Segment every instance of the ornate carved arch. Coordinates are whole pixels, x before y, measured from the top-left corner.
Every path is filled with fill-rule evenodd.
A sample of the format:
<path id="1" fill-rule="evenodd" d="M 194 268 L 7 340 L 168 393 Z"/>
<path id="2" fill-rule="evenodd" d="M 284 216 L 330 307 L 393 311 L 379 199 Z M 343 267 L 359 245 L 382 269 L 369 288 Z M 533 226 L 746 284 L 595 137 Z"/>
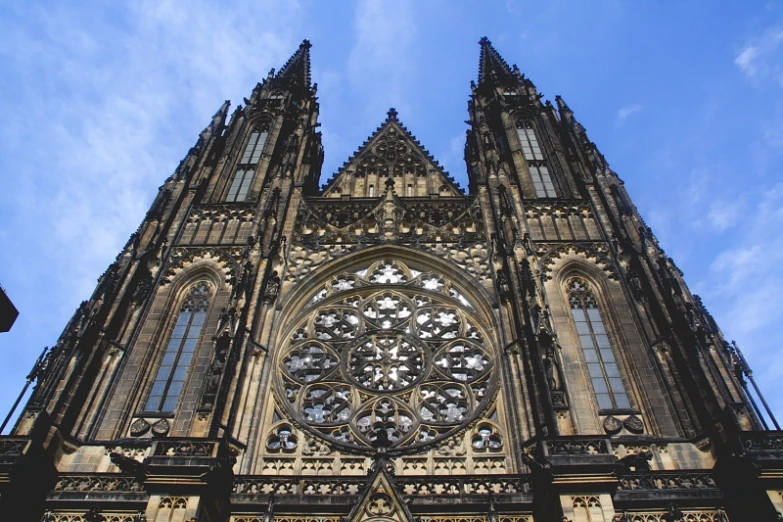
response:
<path id="1" fill-rule="evenodd" d="M 498 345 L 494 330 L 490 302 L 480 287 L 439 260 L 397 247 L 378 247 L 331 264 L 319 271 L 311 284 L 305 285 L 284 303 L 274 354 L 276 395 L 280 406 L 297 426 L 332 445 L 364 454 L 381 445 L 396 453 L 405 453 L 434 445 L 465 430 L 476 422 L 494 401 L 499 382 Z"/>
<path id="2" fill-rule="evenodd" d="M 371 259 L 391 258 L 422 265 L 432 272 L 450 275 L 458 285 L 477 302 L 487 305 L 477 308 L 483 315 L 481 320 L 491 322 L 493 328 L 497 328 L 491 306 L 494 299 L 488 292 L 486 287 L 478 283 L 477 276 L 469 267 L 467 271 L 454 263 L 464 263 L 464 258 L 469 257 L 469 252 L 464 253 L 462 257 L 457 256 L 462 252 L 448 244 L 443 250 L 447 250 L 442 257 L 437 257 L 431 253 L 401 245 L 385 245 L 363 248 L 356 251 L 351 251 L 355 245 L 338 245 L 342 248 L 339 254 L 332 257 L 327 254 L 318 253 L 317 259 L 312 260 L 303 255 L 303 259 L 310 260 L 308 266 L 314 267 L 307 275 L 307 285 L 302 285 L 283 299 L 281 306 L 284 316 L 304 305 L 303 300 L 312 288 L 322 284 L 336 273 L 358 266 Z M 482 261 L 489 256 L 485 246 L 479 244 L 474 247 L 482 249 Z M 455 262 L 447 262 L 443 259 L 448 259 Z M 292 251 L 298 246 L 294 244 Z M 436 254 L 443 253 L 437 250 Z M 453 255 L 448 254 L 453 250 Z"/>
<path id="3" fill-rule="evenodd" d="M 544 281 L 551 280 L 554 272 L 561 272 L 563 268 L 563 263 L 567 263 L 569 257 L 573 260 L 579 259 L 588 266 L 592 266 L 602 271 L 606 277 L 612 280 L 618 280 L 618 274 L 614 263 L 607 255 L 608 249 L 605 245 L 599 244 L 568 244 L 554 247 L 544 253 L 540 261 L 539 267 Z"/>
<path id="4" fill-rule="evenodd" d="M 199 269 L 213 273 L 221 283 L 231 284 L 240 270 L 240 266 L 237 260 L 242 254 L 242 249 L 236 247 L 230 250 L 214 248 L 190 248 L 178 247 L 171 252 L 164 275 L 161 280 L 161 286 L 165 286 L 182 278 L 184 274 Z"/>

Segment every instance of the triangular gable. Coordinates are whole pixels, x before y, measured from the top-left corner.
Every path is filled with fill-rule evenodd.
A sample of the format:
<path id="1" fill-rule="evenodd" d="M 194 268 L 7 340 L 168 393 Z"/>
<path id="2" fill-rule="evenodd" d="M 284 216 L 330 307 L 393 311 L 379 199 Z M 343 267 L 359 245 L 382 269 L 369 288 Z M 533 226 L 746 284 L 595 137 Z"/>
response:
<path id="1" fill-rule="evenodd" d="M 340 197 L 346 195 L 356 198 L 381 197 L 385 191 L 386 181 L 391 178 L 395 183 L 394 191 L 398 197 L 426 197 L 434 195 L 446 197 L 463 196 L 463 192 L 443 168 L 397 118 L 397 111 L 390 109 L 385 121 L 343 165 L 324 187 L 322 193 L 323 197 Z"/>
<path id="2" fill-rule="evenodd" d="M 381 519 L 386 521 L 405 522 L 414 522 L 414 518 L 411 514 L 409 509 L 400 496 L 386 470 L 387 461 L 384 457 L 376 460 L 375 469 L 372 474 L 368 485 L 360 497 L 357 503 L 346 518 L 347 522 L 363 522 Z"/>

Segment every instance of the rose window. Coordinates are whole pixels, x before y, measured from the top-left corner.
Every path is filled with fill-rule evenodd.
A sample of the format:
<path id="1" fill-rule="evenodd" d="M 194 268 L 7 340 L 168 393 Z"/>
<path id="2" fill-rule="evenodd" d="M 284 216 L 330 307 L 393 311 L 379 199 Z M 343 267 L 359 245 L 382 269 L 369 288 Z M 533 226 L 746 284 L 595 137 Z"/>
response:
<path id="1" fill-rule="evenodd" d="M 385 445 L 392 451 L 421 446 L 442 440 L 465 428 L 487 409 L 497 387 L 493 353 L 484 327 L 489 321 L 479 319 L 477 309 L 464 290 L 441 275 L 413 268 L 399 261 L 382 260 L 358 270 L 340 274 L 313 290 L 308 307 L 285 327 L 283 344 L 277 358 L 280 371 L 276 372 L 277 392 L 292 418 L 301 426 L 339 446 L 368 451 L 375 445 Z"/>
<path id="2" fill-rule="evenodd" d="M 352 380 L 363 388 L 372 391 L 388 391 L 397 390 L 409 387 L 423 375 L 425 360 L 425 351 L 412 338 L 400 333 L 378 333 L 367 335 L 348 351 L 347 364 L 347 373 Z"/>

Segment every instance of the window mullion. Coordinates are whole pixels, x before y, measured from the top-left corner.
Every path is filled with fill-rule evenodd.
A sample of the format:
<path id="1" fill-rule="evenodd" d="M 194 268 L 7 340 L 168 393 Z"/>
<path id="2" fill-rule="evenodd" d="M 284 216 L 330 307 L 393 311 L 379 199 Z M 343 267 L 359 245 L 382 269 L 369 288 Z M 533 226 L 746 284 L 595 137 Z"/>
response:
<path id="1" fill-rule="evenodd" d="M 586 304 L 582 301 L 584 307 L 583 311 L 587 320 L 588 326 L 593 343 L 596 348 L 597 355 L 602 373 L 613 407 L 616 407 L 617 403 L 614 395 L 614 391 L 611 385 L 606 369 L 606 363 L 603 356 L 593 324 L 593 322 L 589 316 Z"/>
<path id="2" fill-rule="evenodd" d="M 163 391 L 158 411 L 162 411 L 163 406 L 168 398 L 170 387 L 179 364 L 184 346 L 188 339 L 192 325 L 196 312 L 191 311 L 187 327 L 179 344 L 176 357 L 172 364 L 172 368 L 167 379 L 166 385 Z"/>

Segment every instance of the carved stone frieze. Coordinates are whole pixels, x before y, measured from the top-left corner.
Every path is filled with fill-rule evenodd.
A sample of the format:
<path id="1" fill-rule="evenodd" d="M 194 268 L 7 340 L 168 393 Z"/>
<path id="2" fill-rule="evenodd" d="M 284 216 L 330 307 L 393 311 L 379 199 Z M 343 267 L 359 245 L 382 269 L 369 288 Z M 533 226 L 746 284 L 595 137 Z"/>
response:
<path id="1" fill-rule="evenodd" d="M 117 514 L 88 512 L 79 514 L 70 512 L 59 512 L 47 511 L 41 521 L 44 522 L 94 522 L 98 516 L 101 522 L 146 522 L 146 517 L 142 518 L 144 514 Z"/>
<path id="2" fill-rule="evenodd" d="M 491 495 L 498 496 L 531 493 L 530 475 L 509 475 L 442 477 L 432 476 L 403 476 L 395 479 L 396 486 L 404 496 L 446 496 L 457 497 L 473 495 Z M 257 497 L 291 495 L 304 497 L 337 495 L 358 496 L 367 485 L 367 475 L 358 477 L 295 477 L 239 476 L 235 478 L 233 492 L 236 500 L 241 501 L 242 496 Z"/>
<path id="3" fill-rule="evenodd" d="M 547 455 L 553 456 L 564 455 L 562 456 L 579 455 L 606 455 L 610 454 L 610 448 L 607 440 L 598 438 L 594 439 L 583 437 L 570 437 L 561 439 L 547 440 L 544 443 Z"/>
<path id="4" fill-rule="evenodd" d="M 430 242 L 471 243 L 476 240 L 475 235 L 484 236 L 484 226 L 478 199 L 460 198 L 414 202 L 388 195 L 380 200 L 352 202 L 324 199 L 317 203 L 303 201 L 297 219 L 294 236 L 296 242 L 325 244 L 338 243 L 380 244 L 388 242 L 421 244 Z"/>
<path id="5" fill-rule="evenodd" d="M 361 246 L 357 244 L 343 245 L 345 244 L 336 244 L 325 246 L 321 248 L 309 247 L 302 244 L 296 244 L 291 246 L 288 256 L 288 267 L 286 275 L 286 280 L 292 282 L 300 281 L 303 278 L 327 262 L 328 262 L 353 252 Z"/>
<path id="6" fill-rule="evenodd" d="M 629 474 L 621 476 L 618 489 L 623 490 L 670 490 L 717 489 L 717 486 L 711 473 L 701 472 L 645 472 L 636 474 Z"/>
<path id="7" fill-rule="evenodd" d="M 93 475 L 61 475 L 58 479 L 53 489 L 54 491 L 65 492 L 104 493 L 114 494 L 131 493 L 144 493 L 144 488 L 135 478 L 122 475 L 115 475 L 102 473 Z"/>
<path id="8" fill-rule="evenodd" d="M 29 441 L 24 439 L 17 439 L 5 438 L 0 440 L 0 460 L 22 456 Z"/>
<path id="9" fill-rule="evenodd" d="M 468 516 L 424 516 L 416 518 L 422 522 L 486 522 L 486 517 L 480 516 L 476 516 L 472 517 Z M 532 515 L 503 515 L 499 514 L 497 518 L 497 522 L 533 522 L 533 518 Z"/>
<path id="10" fill-rule="evenodd" d="M 172 440 L 161 440 L 156 443 L 153 454 L 156 456 L 196 457 L 210 457 L 215 455 L 217 443 L 215 442 L 177 441 Z"/>
<path id="11" fill-rule="evenodd" d="M 677 510 L 676 517 L 674 517 L 668 512 L 625 512 L 615 515 L 612 522 L 670 522 L 675 519 L 678 522 L 727 522 L 728 518 L 723 510 Z"/>

